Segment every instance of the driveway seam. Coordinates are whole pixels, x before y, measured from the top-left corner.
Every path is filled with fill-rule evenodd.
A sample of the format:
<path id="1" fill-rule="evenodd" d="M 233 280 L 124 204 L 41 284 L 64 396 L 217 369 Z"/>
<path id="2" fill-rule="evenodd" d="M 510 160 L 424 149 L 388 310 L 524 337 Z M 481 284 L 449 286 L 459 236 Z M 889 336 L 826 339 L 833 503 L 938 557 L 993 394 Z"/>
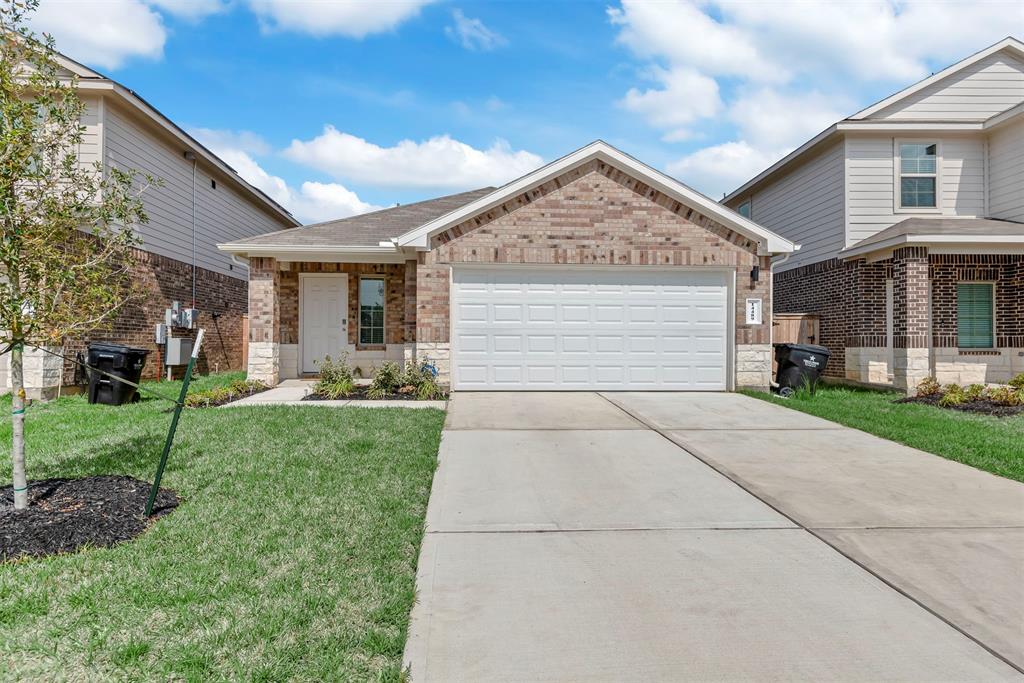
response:
<path id="1" fill-rule="evenodd" d="M 697 448 L 679 442 L 662 429 L 603 393 L 597 393 L 604 399 L 635 420 L 643 424 L 687 454 L 701 462 L 788 520 L 879 581 L 918 606 L 970 640 L 995 657 L 1024 675 L 1024 669 L 995 650 L 982 641 L 924 603 L 849 554 L 820 534 L 813 528 L 807 526 L 779 507 L 757 493 L 728 471 L 717 466 Z M 840 424 L 837 429 L 847 429 Z"/>

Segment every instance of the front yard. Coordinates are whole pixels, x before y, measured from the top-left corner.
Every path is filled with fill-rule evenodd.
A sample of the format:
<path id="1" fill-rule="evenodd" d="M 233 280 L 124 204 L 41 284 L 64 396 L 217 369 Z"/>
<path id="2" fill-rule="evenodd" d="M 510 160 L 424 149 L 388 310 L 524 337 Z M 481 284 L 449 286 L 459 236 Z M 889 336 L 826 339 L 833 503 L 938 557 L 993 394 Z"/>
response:
<path id="1" fill-rule="evenodd" d="M 183 504 L 136 540 L 119 546 L 42 559 L 0 564 L 0 660 L 9 680 L 212 680 L 397 680 L 414 591 L 415 566 L 443 419 L 441 410 L 418 410 L 267 406 L 187 410 L 162 484 L 179 492 Z M 83 397 L 70 397 L 31 407 L 27 416 L 29 479 L 120 473 L 151 481 L 170 418 L 171 403 L 150 399 L 125 407 L 89 406 Z M 10 421 L 0 425 L 0 482 L 10 483 Z M 193 386 L 206 389 L 241 377 L 236 374 L 199 379 Z M 162 393 L 176 397 L 180 384 L 156 385 Z M 9 414 L 9 397 L 0 406 Z"/>
<path id="2" fill-rule="evenodd" d="M 823 386 L 813 395 L 799 393 L 788 400 L 761 392 L 742 392 L 749 395 L 826 419 L 1015 480 L 1024 481 L 1024 415 L 999 418 L 956 411 L 924 404 L 894 403 L 904 394 L 835 386 Z"/>

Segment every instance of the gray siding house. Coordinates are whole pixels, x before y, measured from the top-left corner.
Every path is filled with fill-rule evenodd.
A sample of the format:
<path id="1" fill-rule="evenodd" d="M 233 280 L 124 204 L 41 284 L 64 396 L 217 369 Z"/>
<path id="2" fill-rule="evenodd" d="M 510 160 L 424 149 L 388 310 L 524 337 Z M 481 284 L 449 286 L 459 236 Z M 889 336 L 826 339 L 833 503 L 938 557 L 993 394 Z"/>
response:
<path id="1" fill-rule="evenodd" d="M 817 313 L 820 317 L 820 342 L 834 353 L 827 373 L 850 380 L 912 389 L 927 375 L 946 383 L 1003 382 L 1024 370 L 1024 77 L 1024 43 L 1011 36 L 835 124 L 728 195 L 723 203 L 802 246 L 796 254 L 775 264 L 775 313 Z"/>

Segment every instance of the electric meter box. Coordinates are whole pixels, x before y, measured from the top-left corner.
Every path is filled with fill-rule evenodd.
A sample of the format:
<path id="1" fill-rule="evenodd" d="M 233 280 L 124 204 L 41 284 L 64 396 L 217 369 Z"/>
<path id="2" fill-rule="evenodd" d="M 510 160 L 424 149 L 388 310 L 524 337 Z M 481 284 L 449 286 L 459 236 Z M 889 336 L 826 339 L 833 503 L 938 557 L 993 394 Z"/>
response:
<path id="1" fill-rule="evenodd" d="M 167 338 L 165 356 L 166 354 L 165 364 L 171 366 L 186 365 L 189 361 L 192 350 L 192 340 L 188 338 Z"/>

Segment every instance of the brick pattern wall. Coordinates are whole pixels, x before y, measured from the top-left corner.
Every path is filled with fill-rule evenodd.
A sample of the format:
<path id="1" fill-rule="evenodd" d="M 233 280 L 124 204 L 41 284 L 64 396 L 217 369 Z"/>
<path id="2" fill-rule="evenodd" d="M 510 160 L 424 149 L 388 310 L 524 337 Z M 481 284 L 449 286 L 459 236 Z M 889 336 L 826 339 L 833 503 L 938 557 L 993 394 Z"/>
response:
<path id="1" fill-rule="evenodd" d="M 990 281 L 995 283 L 996 345 L 1000 348 L 1024 348 L 1024 256 L 1004 254 L 942 255 L 930 255 L 929 261 L 932 286 L 932 317 L 933 323 L 932 338 L 933 346 L 941 348 L 957 348 L 957 283 L 967 281 Z"/>
<path id="2" fill-rule="evenodd" d="M 143 374 L 144 379 L 155 378 L 163 372 L 162 357 L 158 360 L 154 334 L 155 325 L 164 322 L 164 313 L 174 300 L 185 306 L 190 305 L 192 296 L 192 264 L 141 250 L 133 250 L 134 262 L 130 276 L 138 291 L 138 296 L 131 300 L 110 323 L 80 339 L 67 340 L 64 354 L 72 357 L 84 351 L 90 341 L 107 341 L 151 350 Z M 245 361 L 242 357 L 242 318 L 248 310 L 246 281 L 200 268 L 196 272 L 196 306 L 200 312 L 199 323 L 207 332 L 197 365 L 199 373 L 245 369 Z M 75 364 L 65 360 L 62 381 L 71 385 L 75 379 Z M 174 328 L 173 336 L 194 338 L 195 331 Z M 183 366 L 176 369 L 178 375 L 183 374 Z"/>
<path id="3" fill-rule="evenodd" d="M 892 277 L 890 264 L 882 262 L 870 263 L 860 260 L 847 262 L 836 259 L 830 259 L 775 274 L 774 282 L 775 313 L 814 313 L 819 315 L 819 336 L 818 343 L 832 351 L 825 375 L 843 377 L 845 373 L 846 349 L 856 347 L 877 347 L 886 345 L 885 303 L 885 280 Z"/>
<path id="4" fill-rule="evenodd" d="M 385 280 L 385 344 L 399 344 L 414 340 L 407 338 L 406 312 L 407 264 L 342 263 L 293 262 L 280 264 L 280 318 L 278 338 L 282 344 L 297 344 L 299 332 L 299 273 L 345 273 L 349 275 L 348 290 L 348 342 L 359 348 L 364 348 L 358 341 L 358 302 L 359 280 L 361 276 L 382 276 Z M 415 282 L 415 267 L 412 276 Z"/>
<path id="5" fill-rule="evenodd" d="M 905 247 L 893 251 L 894 306 L 893 311 L 893 348 L 928 348 L 930 344 L 930 333 L 928 307 L 929 303 L 929 266 L 927 249 L 923 247 Z"/>
<path id="6" fill-rule="evenodd" d="M 771 284 L 770 259 L 756 256 L 756 243 L 603 162 L 593 161 L 520 195 L 433 238 L 431 252 L 420 253 L 417 271 L 416 329 L 418 342 L 441 343 L 449 342 L 449 265 L 461 263 L 691 266 L 737 269 L 736 344 L 767 344 L 770 339 Z M 745 298 L 762 298 L 766 324 L 747 327 L 744 317 Z M 752 284 L 749 271 L 757 263 L 761 268 L 759 281 Z"/>
<path id="7" fill-rule="evenodd" d="M 844 376 L 845 349 L 856 347 L 885 347 L 885 280 L 894 278 L 894 308 L 912 306 L 909 329 L 905 312 L 902 331 L 894 330 L 894 335 L 903 335 L 903 348 L 927 348 L 929 339 L 935 348 L 957 348 L 957 314 L 956 283 L 966 281 L 995 281 L 996 285 L 997 346 L 1001 348 L 1024 348 L 1024 255 L 930 254 L 920 247 L 901 251 L 898 258 L 871 263 L 862 260 L 847 262 L 832 259 L 777 273 L 774 282 L 775 311 L 817 313 L 820 317 L 820 343 L 833 351 L 826 375 Z M 909 298 L 897 283 L 908 276 L 915 284 Z M 932 312 L 932 330 L 928 331 L 927 302 L 929 281 Z M 894 329 L 899 317 L 894 310 Z M 893 345 L 899 347 L 902 340 L 896 339 Z"/>

